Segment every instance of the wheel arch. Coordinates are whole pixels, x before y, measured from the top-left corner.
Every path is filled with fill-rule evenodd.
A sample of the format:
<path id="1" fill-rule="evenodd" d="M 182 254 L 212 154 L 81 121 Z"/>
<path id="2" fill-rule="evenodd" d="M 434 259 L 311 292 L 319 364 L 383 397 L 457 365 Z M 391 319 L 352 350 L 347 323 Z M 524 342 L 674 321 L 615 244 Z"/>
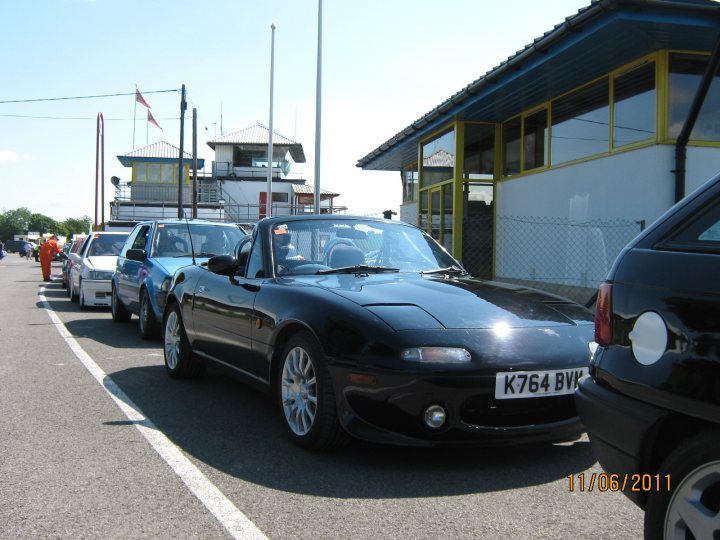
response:
<path id="1" fill-rule="evenodd" d="M 720 424 L 677 413 L 665 417 L 654 429 L 653 435 L 646 438 L 643 444 L 641 468 L 640 472 L 654 475 L 659 471 L 662 464 L 674 450 L 690 439 L 705 431 L 720 431 Z M 647 501 L 647 494 L 642 492 L 641 496 L 644 510 Z"/>
<path id="2" fill-rule="evenodd" d="M 318 337 L 316 332 L 308 325 L 300 321 L 292 320 L 285 323 L 278 331 L 274 340 L 270 362 L 270 388 L 273 393 L 277 390 L 277 386 L 279 379 L 278 371 L 284 349 L 287 344 L 294 335 L 300 332 L 305 331 L 309 332 L 315 339 L 325 355 L 324 348 L 321 341 Z"/>

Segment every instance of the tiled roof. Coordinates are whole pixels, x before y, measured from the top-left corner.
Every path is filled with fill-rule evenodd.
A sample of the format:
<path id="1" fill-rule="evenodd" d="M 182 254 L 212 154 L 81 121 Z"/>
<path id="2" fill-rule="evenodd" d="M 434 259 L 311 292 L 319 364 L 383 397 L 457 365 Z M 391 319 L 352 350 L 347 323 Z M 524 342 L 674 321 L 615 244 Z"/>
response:
<path id="1" fill-rule="evenodd" d="M 179 148 L 165 141 L 159 141 L 148 145 L 117 156 L 117 157 L 124 166 L 131 166 L 133 161 L 141 161 L 145 159 L 150 160 L 161 160 L 166 161 L 177 160 L 179 156 Z M 184 160 L 192 161 L 192 154 L 184 150 Z M 198 165 L 201 169 L 204 164 L 204 159 L 198 159 Z"/>
<path id="2" fill-rule="evenodd" d="M 261 123 L 258 123 L 253 126 L 241 130 L 226 134 L 207 143 L 214 151 L 216 145 L 261 145 L 266 146 L 269 142 L 269 128 Z M 289 147 L 293 159 L 298 163 L 303 163 L 306 161 L 303 148 L 301 144 L 273 130 L 273 143 L 274 147 Z"/>
<path id="3" fill-rule="evenodd" d="M 292 187 L 294 194 L 314 194 L 314 186 L 306 184 L 293 184 Z M 330 196 L 335 197 L 341 195 L 338 193 L 332 192 L 321 188 L 321 196 Z"/>

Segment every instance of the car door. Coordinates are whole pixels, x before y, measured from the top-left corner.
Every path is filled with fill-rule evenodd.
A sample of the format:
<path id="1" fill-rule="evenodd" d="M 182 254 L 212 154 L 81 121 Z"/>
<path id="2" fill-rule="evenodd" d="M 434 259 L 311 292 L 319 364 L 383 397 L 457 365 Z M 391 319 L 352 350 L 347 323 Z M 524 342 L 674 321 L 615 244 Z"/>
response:
<path id="1" fill-rule="evenodd" d="M 139 293 L 140 285 L 144 276 L 143 271 L 144 266 L 143 262 L 127 258 L 127 251 L 130 249 L 139 249 L 144 250 L 146 254 L 149 252 L 149 245 L 148 241 L 151 235 L 152 224 L 142 224 L 137 226 L 126 243 L 117 259 L 117 292 L 118 296 L 124 305 L 131 311 L 137 313 L 139 310 Z"/>
<path id="2" fill-rule="evenodd" d="M 207 270 L 199 280 L 196 287 L 193 314 L 193 324 L 198 340 L 198 348 L 222 363 L 256 378 L 264 379 L 259 364 L 253 355 L 252 338 L 254 319 L 254 305 L 259 286 L 260 279 L 246 277 L 247 271 L 244 263 L 257 248 L 249 239 L 242 241 L 238 251 L 239 255 L 240 267 L 236 275 L 228 276 L 215 274 Z"/>

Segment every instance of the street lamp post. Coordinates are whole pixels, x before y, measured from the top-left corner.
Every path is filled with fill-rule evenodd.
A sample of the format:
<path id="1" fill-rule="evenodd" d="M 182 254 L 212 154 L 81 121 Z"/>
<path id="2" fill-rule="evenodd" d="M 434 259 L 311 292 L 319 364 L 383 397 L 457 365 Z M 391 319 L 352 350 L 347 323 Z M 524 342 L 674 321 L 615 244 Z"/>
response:
<path id="1" fill-rule="evenodd" d="M 268 164 L 267 191 L 266 210 L 265 215 L 269 218 L 272 214 L 272 182 L 273 148 L 273 104 L 274 82 L 274 44 L 276 27 L 274 23 L 271 26 L 271 53 L 270 76 L 270 97 L 269 120 Z"/>
<path id="2" fill-rule="evenodd" d="M 315 149 L 315 168 L 314 199 L 314 214 L 320 214 L 320 163 L 321 141 L 321 68 L 322 64 L 321 60 L 322 56 L 322 0 L 318 0 L 318 39 L 316 89 L 316 126 Z"/>

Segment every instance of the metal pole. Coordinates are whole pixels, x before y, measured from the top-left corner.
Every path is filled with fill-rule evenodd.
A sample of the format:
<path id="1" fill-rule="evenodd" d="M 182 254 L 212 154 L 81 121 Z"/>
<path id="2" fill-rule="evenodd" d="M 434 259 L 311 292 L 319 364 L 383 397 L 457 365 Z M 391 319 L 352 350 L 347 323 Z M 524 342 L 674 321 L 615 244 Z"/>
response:
<path id="1" fill-rule="evenodd" d="M 315 171 L 314 194 L 314 214 L 320 214 L 320 162 L 321 140 L 321 96 L 322 40 L 322 0 L 318 0 L 318 40 L 317 63 L 316 94 L 316 128 L 315 151 Z"/>
<path id="2" fill-rule="evenodd" d="M 192 165 L 193 169 L 192 190 L 192 218 L 197 220 L 197 147 L 197 109 L 193 107 L 193 132 L 192 136 L 193 142 L 193 161 Z"/>
<path id="3" fill-rule="evenodd" d="M 94 218 L 93 230 L 96 231 L 98 230 L 98 206 L 99 184 L 99 177 L 98 173 L 99 167 L 99 155 L 100 133 L 101 126 L 100 121 L 101 115 L 102 114 L 98 113 L 96 124 L 96 160 L 95 181 Z"/>
<path id="4" fill-rule="evenodd" d="M 184 113 L 186 109 L 185 92 L 185 85 L 182 83 L 181 92 L 180 119 L 180 132 L 179 155 L 178 186 L 178 218 L 183 218 L 183 200 L 182 195 L 184 175 L 183 159 L 184 155 Z"/>
<path id="5" fill-rule="evenodd" d="M 104 118 L 101 112 L 98 114 L 101 125 L 100 153 L 100 168 L 101 206 L 101 220 L 100 224 L 101 228 L 100 230 L 105 230 L 104 209 L 105 200 L 104 193 Z"/>
<path id="6" fill-rule="evenodd" d="M 272 174 L 273 152 L 273 104 L 274 82 L 274 41 L 276 28 L 275 24 L 271 24 L 271 55 L 270 78 L 270 98 L 269 121 L 268 163 L 267 192 L 266 208 L 265 215 L 269 218 L 272 214 Z"/>

